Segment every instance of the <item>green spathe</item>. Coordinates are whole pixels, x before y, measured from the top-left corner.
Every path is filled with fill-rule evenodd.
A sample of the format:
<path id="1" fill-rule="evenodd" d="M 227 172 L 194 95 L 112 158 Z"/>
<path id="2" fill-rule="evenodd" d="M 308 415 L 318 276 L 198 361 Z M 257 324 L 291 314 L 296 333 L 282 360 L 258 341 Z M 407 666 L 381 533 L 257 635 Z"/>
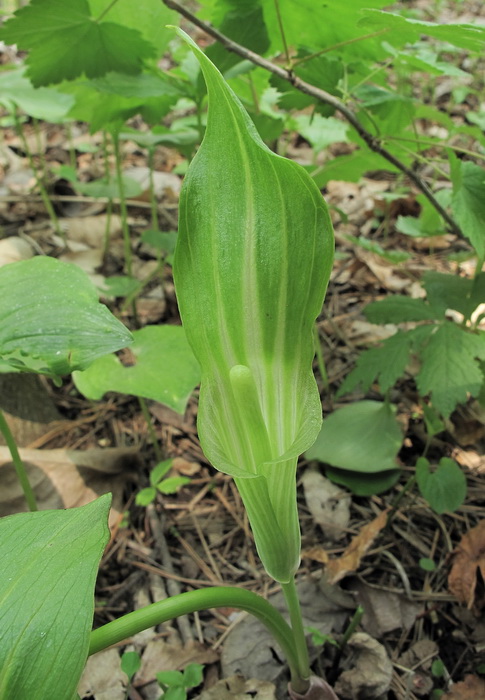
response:
<path id="1" fill-rule="evenodd" d="M 323 302 L 333 257 L 333 232 L 325 203 L 316 185 L 300 166 L 271 152 L 263 143 L 243 107 L 211 62 L 185 34 L 200 63 L 208 89 L 209 109 L 206 136 L 186 175 L 181 197 L 179 237 L 174 262 L 174 274 L 180 310 L 187 337 L 202 368 L 198 429 L 204 452 L 216 468 L 235 477 L 249 516 L 259 554 L 269 574 L 281 582 L 289 582 L 299 564 L 300 538 L 296 506 L 295 475 L 297 457 L 314 442 L 322 421 L 320 399 L 312 371 L 313 348 L 312 328 Z"/>

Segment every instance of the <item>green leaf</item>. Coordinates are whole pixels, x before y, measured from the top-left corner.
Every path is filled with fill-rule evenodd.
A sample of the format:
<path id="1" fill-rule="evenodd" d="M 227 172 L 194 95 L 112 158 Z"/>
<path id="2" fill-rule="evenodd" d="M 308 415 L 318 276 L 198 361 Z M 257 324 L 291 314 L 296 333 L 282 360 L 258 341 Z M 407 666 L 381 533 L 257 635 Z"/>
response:
<path id="1" fill-rule="evenodd" d="M 404 251 L 394 250 L 385 250 L 377 241 L 373 241 L 361 236 L 358 237 L 350 235 L 344 235 L 344 238 L 355 245 L 365 250 L 372 252 L 386 260 L 395 264 L 409 260 L 410 254 Z"/>
<path id="2" fill-rule="evenodd" d="M 353 493 L 358 496 L 366 497 L 379 494 L 388 490 L 394 486 L 400 478 L 401 470 L 395 469 L 381 472 L 374 474 L 349 471 L 328 466 L 326 468 L 326 476 L 333 482 L 346 487 Z"/>
<path id="3" fill-rule="evenodd" d="M 188 338 L 202 369 L 198 422 L 199 435 L 205 454 L 216 468 L 235 476 L 254 532 L 258 552 L 268 572 L 278 581 L 289 581 L 298 565 L 300 542 L 295 493 L 296 457 L 314 441 L 321 422 L 321 404 L 312 369 L 314 319 L 320 312 L 332 262 L 333 238 L 327 208 L 317 187 L 299 165 L 278 156 L 265 147 L 243 107 L 206 56 L 187 38 L 200 62 L 208 88 L 209 111 L 205 138 L 184 180 L 180 203 L 180 228 L 174 263 L 174 276 L 181 315 Z"/>
<path id="4" fill-rule="evenodd" d="M 448 417 L 457 405 L 466 401 L 469 394 L 477 397 L 483 384 L 483 376 L 478 359 L 485 359 L 485 348 L 484 335 L 476 335 L 462 328 L 451 322 L 446 322 L 435 329 L 421 353 L 422 366 L 417 376 L 417 386 L 422 397 L 431 394 L 432 403 L 435 409 L 441 412 L 444 417 Z"/>
<path id="5" fill-rule="evenodd" d="M 183 486 L 190 483 L 190 478 L 181 476 L 176 476 L 174 477 L 169 477 L 159 482 L 156 487 L 159 492 L 165 494 L 174 494 Z"/>
<path id="6" fill-rule="evenodd" d="M 107 391 L 115 391 L 155 400 L 168 406 L 177 412 L 183 414 L 190 395 L 200 379 L 200 369 L 188 344 L 183 329 L 179 326 L 148 326 L 133 333 L 134 343 L 130 348 L 134 364 L 125 367 L 115 355 L 107 355 L 94 362 L 86 371 L 73 373 L 73 378 L 78 390 L 91 400 L 99 400 Z"/>
<path id="7" fill-rule="evenodd" d="M 382 392 L 384 393 L 395 384 L 398 379 L 403 376 L 408 363 L 413 339 L 409 333 L 399 332 L 389 338 L 382 341 L 379 347 L 369 349 L 361 352 L 357 359 L 356 366 L 347 376 L 338 391 L 338 397 L 353 391 L 359 384 L 363 393 L 367 392 L 374 381 L 378 381 Z"/>
<path id="8" fill-rule="evenodd" d="M 162 700 L 187 700 L 187 693 L 184 687 L 175 685 L 168 688 L 165 692 Z"/>
<path id="9" fill-rule="evenodd" d="M 154 468 L 150 473 L 149 479 L 152 486 L 156 486 L 165 476 L 169 472 L 172 467 L 173 459 L 167 459 L 157 464 Z"/>
<path id="10" fill-rule="evenodd" d="M 432 572 L 436 570 L 436 565 L 434 561 L 432 559 L 428 558 L 420 558 L 419 563 L 420 568 L 428 572 Z"/>
<path id="11" fill-rule="evenodd" d="M 450 157 L 451 173 L 453 185 L 452 210 L 459 225 L 475 249 L 479 257 L 485 257 L 485 168 L 469 161 L 460 161 L 452 153 Z"/>
<path id="12" fill-rule="evenodd" d="M 158 0 L 143 0 L 142 6 L 136 2 L 119 2 L 112 4 L 106 17 L 111 22 L 115 22 L 138 31 L 148 43 L 156 48 L 158 58 L 167 50 L 173 35 L 165 26 L 177 21 L 178 17 L 177 13 Z M 88 0 L 92 17 L 98 17 L 110 5 L 104 0 Z"/>
<path id="13" fill-rule="evenodd" d="M 120 665 L 122 670 L 127 676 L 129 681 L 131 681 L 136 672 L 140 669 L 141 665 L 141 660 L 140 656 L 137 652 L 133 651 L 129 651 L 122 654 Z"/>
<path id="14" fill-rule="evenodd" d="M 433 407 L 423 402 L 422 404 L 423 416 L 428 436 L 432 437 L 436 435 L 445 430 L 445 425 Z"/>
<path id="15" fill-rule="evenodd" d="M 73 509 L 17 514 L 0 519 L 0 553 L 3 573 L 0 584 L 0 698 L 72 700 L 88 654 L 89 638 L 94 611 L 94 588 L 98 565 L 109 535 L 107 520 L 111 498 L 108 494 L 85 506 Z"/>
<path id="16" fill-rule="evenodd" d="M 336 410 L 324 419 L 321 431 L 315 443 L 305 454 L 307 459 L 315 459 L 341 469 L 358 472 L 374 473 L 396 469 L 397 465 L 396 458 L 402 443 L 402 431 L 395 417 L 395 408 L 386 402 L 360 401 L 348 405 Z"/>
<path id="17" fill-rule="evenodd" d="M 141 72 L 144 60 L 155 55 L 153 46 L 144 40 L 138 31 L 109 21 L 99 21 L 91 15 L 87 0 L 70 0 L 68 4 L 62 0 L 31 0 L 29 5 L 18 10 L 12 19 L 8 20 L 0 31 L 0 36 L 6 43 L 17 44 L 21 49 L 31 51 L 27 60 L 27 74 L 35 87 L 74 79 L 84 74 L 90 78 L 101 76 L 112 70 L 132 75 Z"/>
<path id="18" fill-rule="evenodd" d="M 386 11 L 382 11 L 375 9 L 363 9 L 364 18 L 360 22 L 361 27 L 382 27 L 392 31 L 391 38 L 399 37 L 400 42 L 412 42 L 418 40 L 422 34 L 470 51 L 482 52 L 485 44 L 485 28 L 478 25 L 449 23 L 445 24 L 439 24 L 410 18 Z"/>
<path id="19" fill-rule="evenodd" d="M 9 264 L 0 269 L 0 355 L 2 359 L 21 369 L 57 375 L 65 374 L 77 369 L 84 369 L 98 357 L 127 346 L 132 342 L 132 335 L 98 300 L 98 293 L 86 274 L 74 265 L 43 256 L 28 260 Z"/>
<path id="20" fill-rule="evenodd" d="M 182 672 L 178 671 L 163 671 L 155 674 L 158 683 L 168 686 L 183 686 L 183 676 Z"/>
<path id="21" fill-rule="evenodd" d="M 0 102 L 8 111 L 13 112 L 15 105 L 26 114 L 35 118 L 54 123 L 62 122 L 66 117 L 74 102 L 72 96 L 51 88 L 34 88 L 31 82 L 24 76 L 25 68 L 18 68 L 0 73 Z"/>
<path id="22" fill-rule="evenodd" d="M 455 309 L 464 315 L 465 319 L 469 319 L 477 307 L 485 298 L 485 272 L 481 272 L 476 278 L 470 279 L 446 273 L 429 270 L 423 276 L 424 286 L 430 306 L 443 316 L 447 309 Z"/>
<path id="23" fill-rule="evenodd" d="M 269 47 L 269 39 L 265 24 L 260 0 L 219 0 L 215 5 L 212 20 L 213 24 L 218 28 L 220 32 L 234 41 L 259 54 L 264 54 Z M 240 61 L 240 57 L 226 49 L 217 42 L 207 47 L 206 54 L 219 69 L 223 73 Z"/>
<path id="24" fill-rule="evenodd" d="M 364 310 L 365 317 L 372 323 L 381 324 L 397 324 L 406 322 L 430 320 L 435 320 L 437 315 L 424 300 L 411 298 L 412 297 L 394 295 L 367 305 Z"/>
<path id="25" fill-rule="evenodd" d="M 149 487 L 143 489 L 139 491 L 135 498 L 135 504 L 142 506 L 146 506 L 153 502 L 156 497 L 157 493 L 156 489 L 153 487 Z"/>
<path id="26" fill-rule="evenodd" d="M 201 684 L 203 680 L 203 673 L 204 667 L 202 664 L 194 663 L 190 663 L 185 668 L 183 672 L 184 678 L 184 684 L 185 688 L 194 688 Z"/>
<path id="27" fill-rule="evenodd" d="M 317 153 L 331 144 L 338 142 L 348 142 L 347 134 L 348 126 L 344 121 L 331 117 L 326 118 L 317 113 L 312 115 L 304 114 L 295 116 L 292 121 L 294 127 L 310 144 Z"/>
<path id="28" fill-rule="evenodd" d="M 435 471 L 430 471 L 430 462 L 422 456 L 416 463 L 416 475 L 418 486 L 422 496 L 436 513 L 453 512 L 463 504 L 467 491 L 467 484 L 465 475 L 456 462 L 450 458 L 442 457 Z"/>

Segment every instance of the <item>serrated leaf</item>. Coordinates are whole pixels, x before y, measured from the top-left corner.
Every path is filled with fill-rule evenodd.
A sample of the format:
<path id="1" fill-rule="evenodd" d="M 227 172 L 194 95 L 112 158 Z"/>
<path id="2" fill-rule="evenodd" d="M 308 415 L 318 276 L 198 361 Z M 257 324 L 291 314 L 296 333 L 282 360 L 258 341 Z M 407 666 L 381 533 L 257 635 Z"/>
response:
<path id="1" fill-rule="evenodd" d="M 20 68 L 0 73 L 0 103 L 12 113 L 15 105 L 27 115 L 53 123 L 60 122 L 66 119 L 68 113 L 73 106 L 74 100 L 72 96 L 51 88 L 34 88 L 31 82 L 25 76 L 25 68 Z"/>
<path id="2" fill-rule="evenodd" d="M 396 324 L 406 322 L 432 320 L 436 320 L 437 316 L 436 312 L 422 299 L 416 299 L 406 296 L 393 295 L 367 305 L 364 310 L 365 317 L 372 323 L 381 324 L 387 324 L 391 323 Z"/>
<path id="3" fill-rule="evenodd" d="M 177 412 L 183 414 L 192 391 L 200 380 L 200 368 L 187 342 L 184 331 L 180 326 L 162 325 L 164 326 L 148 326 L 133 333 L 134 342 L 130 349 L 135 363 L 130 366 L 124 366 L 116 355 L 107 355 L 94 362 L 86 371 L 73 373 L 73 378 L 78 390 L 91 400 L 99 400 L 107 391 L 116 391 L 155 400 L 168 406 Z"/>
<path id="4" fill-rule="evenodd" d="M 423 275 L 423 281 L 429 303 L 438 313 L 444 314 L 447 309 L 455 309 L 464 315 L 465 319 L 469 319 L 479 304 L 483 303 L 485 298 L 485 275 L 483 271 L 473 279 L 464 278 L 455 275 L 429 270 Z"/>
<path id="5" fill-rule="evenodd" d="M 98 357 L 130 345 L 132 338 L 131 334 L 122 323 L 117 320 L 105 306 L 99 303 L 97 291 L 85 273 L 77 266 L 47 257 L 39 256 L 29 260 L 8 264 L 0 269 L 0 355 L 2 359 L 26 370 L 42 371 L 56 375 L 66 374 L 76 369 L 84 369 Z"/>
<path id="6" fill-rule="evenodd" d="M 466 401 L 469 394 L 473 396 L 478 396 L 483 382 L 483 375 L 477 358 L 485 359 L 485 346 L 484 337 L 473 334 L 451 322 L 443 322 L 430 337 L 421 354 L 422 365 L 417 377 L 418 390 L 422 396 L 431 395 L 431 400 L 434 408 L 441 412 L 444 417 L 448 417 L 457 405 Z"/>
<path id="7" fill-rule="evenodd" d="M 465 475 L 456 462 L 449 458 L 443 457 L 434 471 L 430 471 L 430 462 L 422 456 L 416 463 L 416 478 L 421 494 L 436 513 L 441 514 L 447 512 L 453 512 L 463 504 L 467 492 L 467 483 Z"/>
<path id="8" fill-rule="evenodd" d="M 399 332 L 389 338 L 384 340 L 379 347 L 362 351 L 357 360 L 356 366 L 347 376 L 338 391 L 338 397 L 353 391 L 359 384 L 363 393 L 367 392 L 374 381 L 379 381 L 380 390 L 384 393 L 395 384 L 398 379 L 403 376 L 408 363 L 413 339 L 409 333 Z"/>
<path id="9" fill-rule="evenodd" d="M 326 475 L 330 481 L 346 487 L 353 493 L 358 496 L 366 497 L 379 494 L 392 488 L 400 478 L 401 470 L 397 469 L 380 472 L 376 474 L 353 472 L 333 467 L 326 467 Z"/>
<path id="10" fill-rule="evenodd" d="M 324 419 L 321 431 L 314 444 L 305 454 L 307 459 L 315 459 L 341 469 L 357 472 L 374 473 L 396 469 L 397 465 L 396 459 L 403 438 L 401 429 L 395 418 L 395 408 L 386 402 L 360 401 L 348 405 L 336 410 Z"/>
<path id="11" fill-rule="evenodd" d="M 328 211 L 318 189 L 300 166 L 274 154 L 264 145 L 241 104 L 217 70 L 194 43 L 187 39 L 201 64 L 210 97 L 206 135 L 184 181 L 180 204 L 180 229 L 174 263 L 174 277 L 183 324 L 202 369 L 198 422 L 199 436 L 206 455 L 215 467 L 234 476 L 249 516 L 259 554 L 269 574 L 281 582 L 289 581 L 298 566 L 300 543 L 295 494 L 296 456 L 314 440 L 321 421 L 321 405 L 311 368 L 313 323 L 321 308 L 332 260 L 333 240 Z"/>
<path id="12" fill-rule="evenodd" d="M 62 0 L 32 0 L 29 5 L 18 10 L 12 19 L 8 20 L 0 31 L 0 36 L 6 43 L 17 44 L 21 49 L 31 51 L 27 60 L 27 74 L 35 87 L 71 80 L 84 74 L 90 78 L 101 76 L 111 71 L 133 74 L 141 72 L 144 60 L 155 55 L 153 46 L 143 39 L 139 31 L 108 21 L 98 21 L 91 14 L 87 0 L 70 0 L 68 4 Z"/>
<path id="13" fill-rule="evenodd" d="M 453 186 L 452 209 L 454 215 L 463 232 L 471 242 L 479 257 L 485 256 L 485 168 L 469 161 L 461 161 L 451 154 L 450 159 Z"/>
<path id="14" fill-rule="evenodd" d="M 72 700 L 88 654 L 89 638 L 94 611 L 94 588 L 98 565 L 109 535 L 107 517 L 111 498 L 109 494 L 81 508 L 18 514 L 0 519 L 0 552 L 3 573 L 0 581 L 0 698 L 39 700 L 52 697 L 58 700 Z"/>
<path id="15" fill-rule="evenodd" d="M 439 24 L 407 17 L 386 11 L 381 11 L 377 9 L 363 9 L 362 13 L 366 16 L 358 23 L 363 27 L 382 27 L 391 31 L 388 40 L 396 38 L 402 43 L 417 41 L 423 34 L 464 49 L 481 52 L 485 45 L 485 28 L 478 25 L 451 23 Z"/>

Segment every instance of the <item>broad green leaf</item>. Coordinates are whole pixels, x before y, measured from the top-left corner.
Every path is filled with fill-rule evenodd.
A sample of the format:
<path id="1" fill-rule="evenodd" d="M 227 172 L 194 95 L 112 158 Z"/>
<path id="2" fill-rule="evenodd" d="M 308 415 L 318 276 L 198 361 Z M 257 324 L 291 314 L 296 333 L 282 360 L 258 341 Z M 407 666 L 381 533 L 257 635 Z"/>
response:
<path id="1" fill-rule="evenodd" d="M 399 332 L 389 338 L 382 341 L 379 347 L 371 348 L 360 353 L 356 362 L 356 366 L 347 376 L 338 391 L 338 397 L 352 391 L 360 385 L 361 391 L 366 394 L 373 382 L 378 381 L 381 392 L 385 393 L 389 389 L 404 375 L 409 359 L 412 343 L 412 338 L 410 334 L 403 332 Z"/>
<path id="2" fill-rule="evenodd" d="M 430 471 L 430 462 L 422 456 L 416 463 L 416 478 L 421 494 L 436 513 L 452 512 L 461 506 L 465 499 L 467 491 L 467 483 L 465 475 L 456 462 L 449 458 L 443 457 L 434 471 Z"/>
<path id="3" fill-rule="evenodd" d="M 133 332 L 134 344 L 129 348 L 132 355 L 131 364 L 124 366 L 116 355 L 107 355 L 100 358 L 83 372 L 74 372 L 73 378 L 78 390 L 88 398 L 98 401 L 107 391 L 115 391 L 154 400 L 168 406 L 177 412 L 183 414 L 190 396 L 200 379 L 200 368 L 187 342 L 184 331 L 180 326 L 162 325 L 164 326 L 149 326 Z"/>
<path id="4" fill-rule="evenodd" d="M 0 73 L 0 103 L 8 110 L 12 112 L 16 106 L 26 114 L 35 118 L 55 123 L 63 121 L 66 117 L 74 102 L 73 97 L 52 88 L 34 88 L 31 82 L 25 76 L 25 68 L 18 68 Z"/>
<path id="5" fill-rule="evenodd" d="M 146 506 L 153 502 L 156 497 L 157 493 L 156 489 L 153 487 L 149 487 L 143 489 L 139 491 L 135 498 L 135 504 L 142 506 Z"/>
<path id="6" fill-rule="evenodd" d="M 331 117 L 326 118 L 318 114 L 311 115 L 305 114 L 296 116 L 292 121 L 294 128 L 306 139 L 317 153 L 333 143 L 348 141 L 347 135 L 348 125 L 342 120 Z"/>
<path id="7" fill-rule="evenodd" d="M 424 286 L 430 306 L 439 314 L 443 315 L 447 309 L 455 309 L 464 315 L 465 319 L 469 319 L 478 306 L 485 301 L 485 272 L 482 272 L 473 279 L 460 277 L 451 274 L 428 270 L 423 277 Z"/>
<path id="8" fill-rule="evenodd" d="M 333 239 L 327 208 L 316 186 L 300 166 L 267 150 L 241 104 L 217 70 L 193 42 L 187 39 L 201 64 L 209 93 L 209 111 L 205 138 L 187 173 L 181 193 L 179 235 L 174 263 L 174 275 L 180 311 L 187 336 L 202 369 L 198 424 L 199 434 L 205 454 L 216 468 L 234 476 L 248 512 L 260 557 L 269 573 L 280 582 L 288 581 L 298 565 L 300 544 L 295 492 L 296 458 L 315 438 L 321 422 L 321 403 L 312 370 L 312 332 L 314 321 L 321 309 L 332 261 Z"/>
<path id="9" fill-rule="evenodd" d="M 109 535 L 107 520 L 111 498 L 108 494 L 81 508 L 18 514 L 0 519 L 0 554 L 3 572 L 0 581 L 0 697 L 12 699 L 44 700 L 49 697 L 58 700 L 72 700 L 88 654 L 89 638 L 94 611 L 94 588 L 98 565 Z"/>
<path id="10" fill-rule="evenodd" d="M 349 67 L 344 65 L 339 57 L 333 53 L 314 57 L 298 65 L 294 69 L 296 75 L 303 80 L 336 96 L 341 97 L 341 91 L 339 87 L 346 71 L 349 72 Z M 292 86 L 289 82 L 278 76 L 272 75 L 269 82 L 280 92 L 279 106 L 285 110 L 300 109 L 313 105 L 316 111 L 326 116 L 334 114 L 334 109 L 322 103 L 316 103 L 314 98 L 301 92 Z M 310 51 L 300 47 L 295 58 L 299 60 L 311 56 Z"/>
<path id="11" fill-rule="evenodd" d="M 479 257 L 485 257 L 485 168 L 469 161 L 460 161 L 452 153 L 450 157 L 451 173 L 453 184 L 452 211 L 464 234 L 468 238 L 475 249 Z"/>
<path id="12" fill-rule="evenodd" d="M 292 0 L 279 0 L 278 5 L 272 0 L 262 0 L 265 20 L 271 40 L 271 49 L 284 54 L 284 46 L 278 20 L 277 7 L 280 13 L 287 45 L 291 47 L 302 46 L 318 51 L 323 47 L 329 47 L 346 42 L 345 47 L 335 48 L 335 54 L 349 62 L 356 59 L 375 60 L 385 57 L 386 53 L 381 46 L 383 38 L 387 38 L 386 33 L 381 36 L 365 38 L 369 31 L 358 26 L 361 8 L 370 7 L 382 7 L 386 5 L 386 0 L 348 0 L 344 3 L 339 0 L 327 0 L 323 3 L 316 3 L 312 0 L 301 0 L 297 3 Z"/>
<path id="13" fill-rule="evenodd" d="M 402 444 L 402 431 L 395 417 L 395 407 L 386 402 L 360 401 L 348 405 L 336 410 L 324 419 L 321 431 L 315 443 L 305 454 L 307 459 L 315 459 L 341 469 L 357 472 L 374 473 L 397 469 L 396 456 Z"/>
<path id="14" fill-rule="evenodd" d="M 29 260 L 8 264 L 0 269 L 0 357 L 14 367 L 56 375 L 66 374 L 76 369 L 84 369 L 98 357 L 127 346 L 132 342 L 131 334 L 98 299 L 98 293 L 86 274 L 78 266 L 41 256 Z"/>
<path id="15" fill-rule="evenodd" d="M 399 323 L 415 321 L 435 320 L 437 315 L 423 299 L 415 299 L 404 295 L 400 296 L 395 295 L 366 305 L 364 312 L 366 317 L 370 322 L 378 324 Z"/>
<path id="16" fill-rule="evenodd" d="M 347 182 L 357 182 L 366 173 L 373 170 L 385 170 L 391 172 L 398 170 L 380 155 L 371 151 L 366 147 L 355 150 L 350 154 L 334 158 L 317 169 L 311 168 L 310 172 L 315 182 L 319 187 L 323 187 L 331 180 L 341 180 Z"/>
<path id="17" fill-rule="evenodd" d="M 431 400 L 434 408 L 441 412 L 444 417 L 448 417 L 457 405 L 466 401 L 469 394 L 473 396 L 478 396 L 483 382 L 483 377 L 478 359 L 485 359 L 485 334 L 476 335 L 458 326 L 454 323 L 446 321 L 435 329 L 421 353 L 422 366 L 417 377 L 417 385 L 421 396 L 431 395 Z"/>
<path id="18" fill-rule="evenodd" d="M 264 54 L 269 47 L 269 40 L 260 0 L 219 0 L 215 5 L 212 20 L 213 24 L 225 35 L 234 41 L 259 54 Z M 224 48 L 220 43 L 216 42 L 207 48 L 206 54 L 219 69 L 223 73 L 240 61 L 238 56 Z"/>
<path id="19" fill-rule="evenodd" d="M 156 678 L 159 684 L 162 684 L 168 686 L 183 686 L 183 676 L 182 672 L 178 671 L 163 671 L 156 673 Z"/>
<path id="20" fill-rule="evenodd" d="M 409 18 L 390 12 L 373 9 L 363 9 L 364 18 L 360 22 L 361 28 L 368 27 L 381 27 L 392 31 L 392 38 L 399 36 L 401 42 L 412 42 L 417 40 L 423 35 L 432 37 L 470 51 L 483 52 L 485 45 L 485 28 L 479 25 L 463 24 L 438 24 L 426 21 Z"/>
<path id="21" fill-rule="evenodd" d="M 150 473 L 149 479 L 152 486 L 156 486 L 165 476 L 169 472 L 171 468 L 173 463 L 173 459 L 167 459 L 157 464 L 154 468 Z"/>
<path id="22" fill-rule="evenodd" d="M 0 36 L 6 43 L 17 44 L 21 49 L 30 51 L 27 61 L 27 74 L 35 87 L 71 80 L 84 74 L 90 78 L 101 76 L 112 70 L 132 75 L 141 72 L 144 60 L 155 56 L 154 47 L 144 39 L 138 31 L 106 20 L 99 21 L 91 13 L 87 0 L 71 0 L 67 3 L 62 0 L 31 0 L 29 5 L 18 10 L 15 14 L 0 30 Z"/>
<path id="23" fill-rule="evenodd" d="M 158 98 L 169 95 L 179 99 L 182 95 L 181 91 L 171 82 L 161 75 L 157 75 L 149 73 L 144 73 L 137 75 L 128 75 L 118 72 L 110 72 L 103 76 L 92 80 L 91 84 L 99 93 L 116 95 L 127 98 L 135 98 L 139 99 Z"/>
<path id="24" fill-rule="evenodd" d="M 395 469 L 372 474 L 370 473 L 353 472 L 346 470 L 327 466 L 325 474 L 333 482 L 346 487 L 353 493 L 358 496 L 366 497 L 378 494 L 388 490 L 394 486 L 400 478 L 401 470 Z"/>
<path id="25" fill-rule="evenodd" d="M 168 45 L 172 38 L 172 34 L 165 26 L 178 20 L 177 13 L 158 0 L 143 0 L 142 4 L 124 0 L 112 4 L 105 19 L 138 31 L 148 43 L 154 46 L 159 57 L 168 49 Z M 111 4 L 106 0 L 88 0 L 92 16 L 97 18 Z"/>
<path id="26" fill-rule="evenodd" d="M 202 664 L 194 663 L 190 663 L 185 668 L 183 672 L 184 678 L 184 686 L 187 688 L 192 688 L 196 687 L 202 683 L 203 679 L 203 673 L 204 667 Z"/>

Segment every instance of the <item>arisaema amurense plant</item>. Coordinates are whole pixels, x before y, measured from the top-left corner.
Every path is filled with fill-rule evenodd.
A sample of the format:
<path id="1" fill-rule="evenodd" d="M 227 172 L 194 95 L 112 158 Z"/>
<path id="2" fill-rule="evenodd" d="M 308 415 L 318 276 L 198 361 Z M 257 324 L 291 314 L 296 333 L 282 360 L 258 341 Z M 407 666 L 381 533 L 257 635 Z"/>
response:
<path id="1" fill-rule="evenodd" d="M 198 423 L 200 442 L 207 457 L 218 470 L 233 476 L 247 510 L 259 555 L 268 573 L 282 585 L 290 611 L 294 635 L 298 638 L 302 676 L 308 673 L 308 663 L 294 578 L 300 559 L 300 535 L 296 496 L 296 466 L 298 456 L 314 442 L 321 425 L 321 403 L 312 370 L 313 349 L 312 328 L 323 302 L 333 258 L 332 227 L 325 202 L 313 181 L 300 165 L 276 155 L 264 145 L 242 105 L 212 63 L 191 39 L 187 38 L 199 62 L 208 88 L 209 106 L 206 134 L 184 180 L 180 203 L 179 236 L 174 263 L 174 276 L 182 322 L 202 371 Z"/>

